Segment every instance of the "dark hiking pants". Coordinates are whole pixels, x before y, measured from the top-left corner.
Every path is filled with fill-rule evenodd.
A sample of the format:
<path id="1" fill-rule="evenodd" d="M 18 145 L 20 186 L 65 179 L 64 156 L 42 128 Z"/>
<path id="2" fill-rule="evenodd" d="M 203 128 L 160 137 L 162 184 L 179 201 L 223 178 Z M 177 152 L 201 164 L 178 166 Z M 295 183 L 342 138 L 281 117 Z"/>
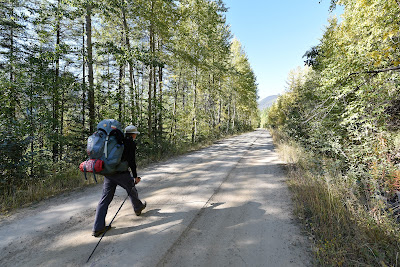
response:
<path id="1" fill-rule="evenodd" d="M 101 199 L 98 204 L 96 212 L 95 223 L 94 221 L 93 231 L 99 231 L 105 228 L 105 220 L 109 205 L 113 199 L 117 185 L 123 187 L 127 192 L 134 210 L 140 209 L 143 205 L 143 204 L 138 197 L 138 193 L 135 187 L 134 181 L 131 176 L 129 172 L 117 173 L 119 174 L 109 175 L 104 177 L 103 190 Z"/>

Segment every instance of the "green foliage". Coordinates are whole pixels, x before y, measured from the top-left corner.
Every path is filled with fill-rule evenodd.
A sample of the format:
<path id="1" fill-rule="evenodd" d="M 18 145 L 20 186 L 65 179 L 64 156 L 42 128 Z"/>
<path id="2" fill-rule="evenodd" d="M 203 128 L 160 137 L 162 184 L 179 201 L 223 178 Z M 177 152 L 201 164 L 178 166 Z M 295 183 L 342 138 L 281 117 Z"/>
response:
<path id="1" fill-rule="evenodd" d="M 398 110 L 394 107 L 400 97 L 397 82 L 398 72 L 389 70 L 399 64 L 396 60 L 400 54 L 394 42 L 400 35 L 396 25 L 398 21 L 398 7 L 394 1 L 363 1 L 338 1 L 345 6 L 343 21 L 339 24 L 336 19 L 331 19 L 320 44 L 306 54 L 313 66 L 311 71 L 306 71 L 302 77 L 291 76 L 288 80 L 291 84 L 287 93 L 281 97 L 268 113 L 268 122 L 270 126 L 281 129 L 300 142 L 306 147 L 318 154 L 340 160 L 346 163 L 345 172 L 350 170 L 358 174 L 354 178 L 367 187 L 367 199 L 381 193 L 388 198 L 392 197 L 393 189 L 391 183 L 381 182 L 372 189 L 364 177 L 368 175 L 368 180 L 376 176 L 376 172 L 370 168 L 375 164 L 383 164 L 382 157 L 393 158 L 396 153 L 389 144 L 397 132 Z M 386 151 L 382 151 L 381 142 L 385 142 Z M 389 160 L 391 166 L 395 168 L 393 160 Z M 385 172 L 394 173 L 385 167 Z M 390 175 L 384 175 L 388 180 Z"/>
<path id="2" fill-rule="evenodd" d="M 397 1 L 374 0 L 370 1 L 362 0 L 351 1 L 340 0 L 331 2 L 345 6 L 341 22 L 334 18 L 330 19 L 320 43 L 305 54 L 307 64 L 311 69 L 289 73 L 287 92 L 268 110 L 267 121 L 269 126 L 281 131 L 313 156 L 307 167 L 314 180 L 306 186 L 318 187 L 314 193 L 328 191 L 322 195 L 314 195 L 309 205 L 317 200 L 321 201 L 332 193 L 328 186 L 334 186 L 340 189 L 328 203 L 319 203 L 312 212 L 315 216 L 325 216 L 326 211 L 323 207 L 335 207 L 341 205 L 333 202 L 342 201 L 351 205 L 339 212 L 341 216 L 338 225 L 342 225 L 345 217 L 353 217 L 357 222 L 357 228 L 347 233 L 365 243 L 368 248 L 357 247 L 356 256 L 362 254 L 365 262 L 371 261 L 375 265 L 395 265 L 396 257 L 392 247 L 385 253 L 387 246 L 398 246 L 398 237 L 384 231 L 394 228 L 388 226 L 398 219 L 398 194 L 400 190 L 399 155 L 398 139 L 399 133 L 399 111 L 398 104 L 400 99 L 398 78 L 400 32 L 398 28 L 400 7 Z M 329 238 L 325 242 L 321 241 L 318 253 L 323 257 L 336 251 L 339 257 L 323 264 L 349 264 L 344 259 L 358 260 L 347 254 L 346 249 L 340 250 L 348 240 L 346 236 L 334 238 L 328 232 L 321 235 Z M 329 169 L 325 169 L 327 162 L 333 162 L 337 167 L 334 175 L 328 175 Z M 312 227 L 330 224 L 323 218 L 319 218 L 320 224 Z M 313 171 L 311 166 L 312 161 L 319 162 Z M 323 180 L 327 177 L 332 180 L 326 185 Z M 360 211 L 366 212 L 361 217 Z"/>
<path id="3" fill-rule="evenodd" d="M 289 186 L 293 194 L 295 213 L 304 224 L 313 242 L 312 247 L 315 257 L 316 265 L 322 266 L 396 266 L 399 241 L 400 237 L 398 233 L 399 227 L 389 216 L 383 216 L 378 209 L 368 210 L 359 203 L 359 185 L 347 176 L 342 177 L 343 167 L 343 162 L 327 158 L 317 157 L 313 152 L 306 150 L 283 132 L 272 129 L 271 133 L 279 153 L 288 164 Z M 375 223 L 378 217 L 380 223 Z"/>

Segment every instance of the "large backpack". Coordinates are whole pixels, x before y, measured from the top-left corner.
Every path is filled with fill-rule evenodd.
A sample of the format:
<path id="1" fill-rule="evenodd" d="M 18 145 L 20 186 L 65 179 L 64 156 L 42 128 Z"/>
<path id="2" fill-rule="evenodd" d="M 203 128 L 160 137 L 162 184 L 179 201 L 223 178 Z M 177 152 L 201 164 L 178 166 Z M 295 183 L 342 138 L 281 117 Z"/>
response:
<path id="1" fill-rule="evenodd" d="M 89 159 L 81 163 L 80 168 L 85 174 L 85 179 L 87 179 L 86 172 L 93 172 L 95 181 L 97 182 L 95 174 L 98 173 L 104 175 L 116 174 L 115 173 L 128 170 L 128 161 L 121 161 L 124 148 L 123 141 L 124 136 L 122 132 L 122 128 L 120 123 L 113 119 L 107 119 L 100 122 L 97 126 L 97 131 L 88 138 L 87 145 L 87 151 Z"/>

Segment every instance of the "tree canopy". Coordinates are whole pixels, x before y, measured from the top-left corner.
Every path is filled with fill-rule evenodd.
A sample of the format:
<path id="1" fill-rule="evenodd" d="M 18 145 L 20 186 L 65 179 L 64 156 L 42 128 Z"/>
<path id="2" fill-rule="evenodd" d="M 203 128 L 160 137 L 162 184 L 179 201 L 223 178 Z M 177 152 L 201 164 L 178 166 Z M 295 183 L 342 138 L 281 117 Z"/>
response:
<path id="1" fill-rule="evenodd" d="M 398 1 L 374 0 L 340 0 L 331 2 L 345 7 L 340 23 L 335 17 L 330 19 L 320 43 L 305 53 L 305 63 L 312 68 L 303 69 L 300 76 L 291 75 L 287 92 L 279 98 L 268 114 L 269 125 L 280 129 L 317 155 L 335 160 L 341 167 L 344 181 L 350 181 L 359 187 L 360 199 L 367 199 L 374 208 L 382 197 L 389 199 L 395 197 L 400 188 L 398 167 L 400 146 L 400 108 L 399 71 L 400 59 L 399 40 L 400 6 Z"/>

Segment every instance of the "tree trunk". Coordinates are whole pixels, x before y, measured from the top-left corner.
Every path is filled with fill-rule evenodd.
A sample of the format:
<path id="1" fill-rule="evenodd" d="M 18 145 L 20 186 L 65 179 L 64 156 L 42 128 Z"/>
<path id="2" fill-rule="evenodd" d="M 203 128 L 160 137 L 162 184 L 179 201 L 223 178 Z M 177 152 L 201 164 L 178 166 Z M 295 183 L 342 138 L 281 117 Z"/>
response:
<path id="1" fill-rule="evenodd" d="M 82 135 L 82 140 L 84 141 L 86 138 L 85 127 L 85 121 L 86 115 L 85 117 L 86 103 L 86 72 L 85 53 L 85 25 L 83 22 L 82 37 L 82 130 L 83 128 Z"/>
<path id="2" fill-rule="evenodd" d="M 52 141 L 53 143 L 52 148 L 52 152 L 53 162 L 56 162 L 58 160 L 59 152 L 59 114 L 59 91 L 60 87 L 59 83 L 60 69 L 60 58 L 59 54 L 60 40 L 60 21 L 58 16 L 60 5 L 60 0 L 58 0 L 57 16 L 56 33 L 56 45 L 55 49 L 56 57 L 55 79 L 54 83 L 53 94 L 52 129 L 52 136 L 53 134 Z"/>
<path id="3" fill-rule="evenodd" d="M 232 131 L 234 131 L 235 125 L 235 121 L 236 117 L 235 119 L 236 115 L 236 106 L 234 102 L 233 104 L 233 111 L 232 126 Z"/>
<path id="4" fill-rule="evenodd" d="M 7 117 L 12 121 L 16 119 L 17 95 L 15 81 L 15 62 L 14 62 L 16 57 L 14 51 L 15 53 L 14 30 L 13 26 L 10 25 L 10 40 L 9 38 L 10 44 L 9 42 L 10 48 L 9 70 L 10 76 L 9 75 L 10 86 L 10 90 L 6 93 L 8 93 L 7 98 L 8 96 L 9 105 Z M 13 2 L 11 2 L 11 17 L 14 17 L 14 7 L 15 9 Z"/>
<path id="5" fill-rule="evenodd" d="M 218 118 L 218 119 L 217 123 L 219 128 L 220 128 L 221 119 L 222 107 L 222 96 L 220 96 L 219 103 Z"/>
<path id="6" fill-rule="evenodd" d="M 156 138 L 158 133 L 157 132 L 158 118 L 157 116 L 158 112 L 158 108 L 157 89 L 157 79 L 156 70 L 156 66 L 153 65 L 152 70 L 153 68 L 153 75 L 152 73 L 153 81 L 153 114 L 154 118 L 153 129 L 154 141 Z M 153 43 L 154 45 L 154 41 L 153 39 Z M 153 47 L 154 49 L 155 49 L 155 47 Z"/>
<path id="7" fill-rule="evenodd" d="M 124 94 L 123 83 L 124 67 L 122 63 L 121 64 L 119 67 L 119 78 L 117 95 L 118 107 L 118 117 L 120 122 L 123 122 L 123 115 L 124 111 L 123 104 Z"/>
<path id="8" fill-rule="evenodd" d="M 197 131 L 197 118 L 196 114 L 197 102 L 197 67 L 195 67 L 195 71 L 194 88 L 194 94 L 193 107 L 193 111 L 192 128 L 192 143 L 195 143 L 196 139 Z"/>
<path id="9" fill-rule="evenodd" d="M 153 30 L 152 46 L 151 50 L 152 58 L 152 67 L 153 75 L 152 73 L 153 83 L 153 120 L 154 118 L 153 127 L 153 139 L 156 140 L 158 133 L 157 129 L 158 123 L 158 115 L 157 117 L 158 112 L 158 108 L 157 89 L 157 79 L 156 70 L 157 72 L 155 61 L 155 57 L 156 45 L 155 47 L 156 41 L 156 35 Z M 152 14 L 153 12 L 153 0 L 152 2 Z"/>
<path id="10" fill-rule="evenodd" d="M 15 72 L 14 65 L 15 67 L 14 60 L 15 57 L 14 52 L 14 30 L 12 26 L 10 28 L 10 56 L 9 73 L 10 89 L 8 97 L 10 102 L 10 106 L 9 111 L 10 112 L 9 117 L 11 120 L 15 120 L 16 116 L 16 105 L 17 107 L 16 101 L 15 94 L 16 96 L 15 83 Z M 14 7 L 12 7 L 12 17 L 14 14 Z"/>
<path id="11" fill-rule="evenodd" d="M 148 99 L 148 136 L 151 140 L 152 136 L 152 87 L 153 75 L 153 71 L 154 49 L 153 51 L 154 45 L 154 37 L 153 26 L 152 21 L 150 21 L 149 38 L 149 46 L 151 55 L 151 59 L 149 63 L 149 78 Z M 153 14 L 154 4 L 152 0 L 151 3 L 151 14 Z"/>
<path id="12" fill-rule="evenodd" d="M 87 44 L 87 56 L 88 74 L 88 78 L 89 86 L 88 91 L 89 113 L 89 127 L 90 133 L 94 132 L 95 126 L 95 105 L 94 96 L 95 98 L 94 89 L 93 63 L 92 39 L 92 35 L 91 18 L 92 8 L 90 4 L 88 4 L 86 8 L 86 32 L 87 40 L 86 38 Z"/>
<path id="13" fill-rule="evenodd" d="M 35 117 L 33 105 L 34 101 L 33 96 L 33 86 L 31 83 L 30 87 L 29 96 L 29 114 L 30 112 L 29 119 L 30 129 L 29 133 L 31 137 L 35 136 L 35 124 L 34 115 Z M 32 138 L 30 142 L 30 172 L 29 174 L 32 179 L 34 176 L 35 166 L 34 155 L 35 149 L 34 151 L 34 146 L 35 138 Z"/>
<path id="14" fill-rule="evenodd" d="M 152 65 L 150 63 L 149 68 L 149 76 L 148 101 L 148 134 L 149 138 L 151 138 L 152 130 L 152 73 L 153 73 L 152 69 Z"/>
<path id="15" fill-rule="evenodd" d="M 131 118 L 131 122 L 136 125 L 136 116 L 135 118 L 136 110 L 135 111 L 136 104 L 136 96 L 135 98 L 136 92 L 136 86 L 134 74 L 133 64 L 133 60 L 132 58 L 128 58 L 129 73 L 130 89 L 130 100 L 131 98 L 130 104 Z M 123 23 L 125 35 L 125 44 L 128 52 L 129 50 L 130 52 L 130 47 L 129 30 L 126 19 L 126 12 L 123 6 L 121 10 L 122 11 Z"/>
<path id="16" fill-rule="evenodd" d="M 174 93 L 174 97 L 173 114 L 173 123 L 171 126 L 171 134 L 173 139 L 173 143 L 176 144 L 176 140 L 177 122 L 177 110 L 178 94 L 180 86 L 181 76 L 181 70 L 180 68 L 178 80 Z"/>
<path id="17" fill-rule="evenodd" d="M 60 142 L 59 149 L 59 160 L 62 160 L 63 154 L 64 144 L 62 136 L 63 138 L 64 134 L 64 116 L 65 98 L 65 86 L 62 86 L 61 90 L 61 94 L 60 113 L 60 122 L 59 127 L 60 125 L 59 135 L 61 138 L 59 138 L 59 144 Z"/>
<path id="18" fill-rule="evenodd" d="M 140 123 L 143 123 L 144 125 L 144 113 L 143 108 L 144 110 L 143 103 L 144 85 L 144 74 L 145 68 L 144 64 L 142 64 L 141 73 L 141 90 L 139 86 L 139 94 L 138 99 L 139 97 L 138 108 L 140 116 Z"/>
<path id="19" fill-rule="evenodd" d="M 163 69 L 160 65 L 158 72 L 159 76 L 159 102 L 158 123 L 159 137 L 162 138 L 163 129 L 162 120 L 162 111 L 163 113 L 162 105 L 163 97 L 162 99 L 163 93 Z"/>
<path id="20" fill-rule="evenodd" d="M 231 97 L 229 97 L 228 104 L 228 111 L 227 118 L 227 122 L 226 129 L 227 127 L 226 133 L 229 133 L 230 127 L 230 119 L 231 113 L 230 115 L 231 111 L 231 104 L 230 106 L 231 101 Z"/>
<path id="21" fill-rule="evenodd" d="M 137 125 L 137 112 L 136 108 L 137 104 L 137 99 L 136 97 L 137 93 L 136 86 L 136 82 L 134 76 L 134 71 L 133 67 L 131 63 L 129 63 L 129 74 L 130 82 L 131 84 L 129 93 L 130 97 L 130 113 L 131 123 L 135 125 Z"/>

